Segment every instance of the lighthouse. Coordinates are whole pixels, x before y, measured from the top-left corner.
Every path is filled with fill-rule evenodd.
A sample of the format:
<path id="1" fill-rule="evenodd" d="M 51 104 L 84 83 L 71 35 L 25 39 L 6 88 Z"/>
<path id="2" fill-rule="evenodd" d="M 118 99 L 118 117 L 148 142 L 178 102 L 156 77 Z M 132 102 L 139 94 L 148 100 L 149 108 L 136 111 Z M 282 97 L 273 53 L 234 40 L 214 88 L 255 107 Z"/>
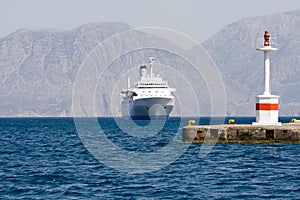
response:
<path id="1" fill-rule="evenodd" d="M 257 48 L 258 51 L 262 51 L 264 54 L 264 91 L 262 95 L 260 95 L 256 96 L 256 122 L 253 122 L 253 125 L 276 125 L 280 126 L 281 124 L 278 120 L 278 104 L 279 96 L 273 95 L 271 94 L 270 83 L 270 60 L 269 56 L 270 52 L 275 51 L 278 49 L 272 47 L 271 45 L 270 35 L 268 30 L 266 30 L 264 36 L 264 38 L 263 47 L 259 48 Z"/>

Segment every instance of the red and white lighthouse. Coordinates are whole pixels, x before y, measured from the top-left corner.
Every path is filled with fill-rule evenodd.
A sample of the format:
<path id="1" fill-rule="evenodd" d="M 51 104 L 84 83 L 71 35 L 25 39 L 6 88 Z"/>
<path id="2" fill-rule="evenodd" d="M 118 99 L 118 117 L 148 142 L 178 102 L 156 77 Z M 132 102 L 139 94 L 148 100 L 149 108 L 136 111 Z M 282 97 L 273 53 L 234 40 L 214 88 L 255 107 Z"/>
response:
<path id="1" fill-rule="evenodd" d="M 256 122 L 253 122 L 253 125 L 281 125 L 281 124 L 278 120 L 278 104 L 279 96 L 273 95 L 271 94 L 270 85 L 270 61 L 269 56 L 270 52 L 275 51 L 278 49 L 272 47 L 271 45 L 270 35 L 268 30 L 266 30 L 265 33 L 264 38 L 263 47 L 259 48 L 256 49 L 259 51 L 263 51 L 264 53 L 264 83 L 265 81 L 264 93 L 261 95 L 256 96 Z"/>

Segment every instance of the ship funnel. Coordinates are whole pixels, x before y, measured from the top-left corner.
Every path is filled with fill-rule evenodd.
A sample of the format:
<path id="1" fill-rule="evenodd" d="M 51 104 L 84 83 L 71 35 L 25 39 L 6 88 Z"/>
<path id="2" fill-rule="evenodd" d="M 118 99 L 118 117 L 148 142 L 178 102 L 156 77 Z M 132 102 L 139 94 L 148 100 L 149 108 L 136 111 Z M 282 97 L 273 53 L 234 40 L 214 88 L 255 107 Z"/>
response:
<path id="1" fill-rule="evenodd" d="M 130 77 L 127 77 L 127 90 L 129 90 L 130 86 Z"/>
<path id="2" fill-rule="evenodd" d="M 140 79 L 145 78 L 146 78 L 147 74 L 147 70 L 146 65 L 142 65 L 141 67 L 140 65 Z"/>

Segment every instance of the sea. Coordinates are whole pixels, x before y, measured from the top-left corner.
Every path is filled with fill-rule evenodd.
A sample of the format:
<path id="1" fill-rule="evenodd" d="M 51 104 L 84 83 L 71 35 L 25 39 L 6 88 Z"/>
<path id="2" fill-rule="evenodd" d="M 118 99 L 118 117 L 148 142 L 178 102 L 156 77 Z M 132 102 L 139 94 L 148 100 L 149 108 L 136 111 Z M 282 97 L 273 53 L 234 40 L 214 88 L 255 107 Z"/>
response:
<path id="1" fill-rule="evenodd" d="M 115 118 L 88 118 L 84 119 L 68 118 L 0 118 L 0 199 L 300 199 L 300 145 L 289 143 L 259 144 L 189 144 L 181 142 L 181 128 L 188 123 L 189 118 L 170 117 L 166 122 L 159 124 L 152 124 L 148 121 L 121 121 Z M 236 123 L 252 123 L 256 117 L 234 117 Z M 208 124 L 212 121 L 210 117 L 201 117 L 197 120 L 197 124 Z M 280 122 L 289 122 L 292 117 L 281 117 Z M 219 119 L 225 123 L 229 118 Z"/>

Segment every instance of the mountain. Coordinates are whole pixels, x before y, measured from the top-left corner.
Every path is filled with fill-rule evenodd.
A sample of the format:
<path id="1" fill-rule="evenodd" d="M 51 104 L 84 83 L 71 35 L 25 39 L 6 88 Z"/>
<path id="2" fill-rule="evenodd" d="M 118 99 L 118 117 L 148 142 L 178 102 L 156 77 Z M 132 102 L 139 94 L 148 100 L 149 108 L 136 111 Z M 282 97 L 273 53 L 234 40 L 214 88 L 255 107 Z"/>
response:
<path id="1" fill-rule="evenodd" d="M 149 33 L 138 30 L 133 31 L 129 25 L 122 23 L 101 23 L 97 24 L 87 24 L 70 31 L 56 31 L 44 30 L 40 31 L 24 30 L 19 30 L 0 40 L 0 61 L 1 77 L 0 88 L 1 94 L 0 116 L 74 116 L 108 116 L 120 116 L 121 90 L 126 87 L 127 74 L 137 81 L 138 69 L 139 65 L 147 62 L 149 57 L 156 57 L 156 62 L 154 71 L 167 79 L 171 87 L 177 88 L 176 98 L 178 102 L 173 114 L 178 115 L 184 113 L 188 115 L 196 115 L 196 100 L 201 106 L 201 113 L 208 115 L 210 111 L 209 91 L 205 87 L 205 82 L 197 77 L 197 72 L 190 63 L 171 52 L 178 52 L 177 46 L 153 33 Z M 193 88 L 182 86 L 189 84 L 186 79 L 196 83 Z M 73 99 L 83 98 L 85 102 L 76 103 Z M 74 107 L 80 111 L 72 113 Z M 107 62 L 108 58 L 112 58 L 112 63 Z M 122 32 L 122 38 L 118 37 Z M 196 99 L 197 95 L 202 98 Z M 133 50 L 127 52 L 128 48 Z"/>
<path id="2" fill-rule="evenodd" d="M 97 24 L 87 24 L 70 31 L 59 31 L 45 30 L 37 31 L 20 29 L 0 40 L 0 89 L 1 93 L 0 98 L 0 116 L 70 116 L 71 112 L 72 98 L 72 89 L 75 77 L 79 67 L 86 56 L 93 49 L 102 41 L 114 34 L 130 29 L 129 25 L 122 23 L 101 23 Z"/>
<path id="3" fill-rule="evenodd" d="M 0 39 L 0 102 L 0 116 L 72 116 L 72 96 L 77 83 L 76 81 L 82 65 L 93 53 L 96 46 L 107 40 L 112 36 L 131 29 L 128 24 L 116 22 L 117 23 L 104 23 L 86 24 L 69 31 L 43 30 L 18 30 L 5 37 Z M 263 93 L 263 53 L 256 51 L 257 44 L 256 39 L 263 37 L 265 29 L 269 29 L 271 36 L 277 37 L 277 43 L 278 52 L 271 52 L 271 85 L 272 93 L 280 96 L 280 115 L 300 115 L 300 78 L 299 60 L 300 56 L 300 10 L 266 16 L 252 17 L 243 19 L 228 25 L 201 44 L 206 50 L 218 67 L 223 79 L 227 97 L 220 100 L 226 102 L 228 115 L 255 115 L 255 96 Z M 192 113 L 194 108 L 191 102 L 195 97 L 193 93 L 200 95 L 201 115 L 206 115 L 210 113 L 210 96 L 211 92 L 206 88 L 204 79 L 199 79 L 193 71 L 187 70 L 192 68 L 188 62 L 169 53 L 162 49 L 150 49 L 146 51 L 136 50 L 130 55 L 125 53 L 108 65 L 107 69 L 100 68 L 94 71 L 99 78 L 95 92 L 97 116 L 109 116 L 115 113 L 119 114 L 120 98 L 119 93 L 122 87 L 126 87 L 126 80 L 127 74 L 137 79 L 138 65 L 147 61 L 148 57 L 153 56 L 157 59 L 156 65 L 162 63 L 167 66 L 172 66 L 171 70 L 166 68 L 156 71 L 168 80 L 171 87 L 177 88 L 176 97 L 181 100 L 173 114 L 180 114 L 181 105 L 185 105 L 185 109 Z M 137 31 L 130 35 L 127 40 L 117 41 L 111 44 L 109 54 L 114 55 L 120 49 L 131 49 L 136 46 L 145 45 L 150 41 L 157 46 L 165 44 L 172 49 L 172 45 L 161 39 L 150 34 Z M 79 86 L 82 91 L 90 92 L 88 83 L 91 77 L 86 76 L 86 82 Z M 194 84 L 194 91 L 190 90 L 188 84 Z M 99 59 L 94 66 L 107 60 Z M 133 38 L 142 38 L 138 42 Z M 86 111 L 82 109 L 83 117 Z M 187 78 L 191 83 L 186 83 Z M 177 74 L 179 70 L 183 74 Z M 133 65 L 137 67 L 130 68 Z"/>
<path id="4" fill-rule="evenodd" d="M 255 96 L 263 93 L 264 81 L 264 69 L 263 52 L 256 51 L 257 43 L 257 38 L 262 38 L 266 29 L 270 31 L 271 37 L 277 37 L 277 43 L 275 47 L 279 50 L 270 54 L 271 66 L 271 86 L 272 94 L 280 95 L 280 115 L 300 115 L 300 67 L 300 48 L 299 44 L 300 38 L 300 10 L 287 12 L 278 14 L 263 16 L 246 18 L 228 25 L 210 38 L 203 42 L 203 46 L 209 53 L 221 72 L 226 87 L 227 101 L 227 111 L 229 115 L 255 115 Z"/>

